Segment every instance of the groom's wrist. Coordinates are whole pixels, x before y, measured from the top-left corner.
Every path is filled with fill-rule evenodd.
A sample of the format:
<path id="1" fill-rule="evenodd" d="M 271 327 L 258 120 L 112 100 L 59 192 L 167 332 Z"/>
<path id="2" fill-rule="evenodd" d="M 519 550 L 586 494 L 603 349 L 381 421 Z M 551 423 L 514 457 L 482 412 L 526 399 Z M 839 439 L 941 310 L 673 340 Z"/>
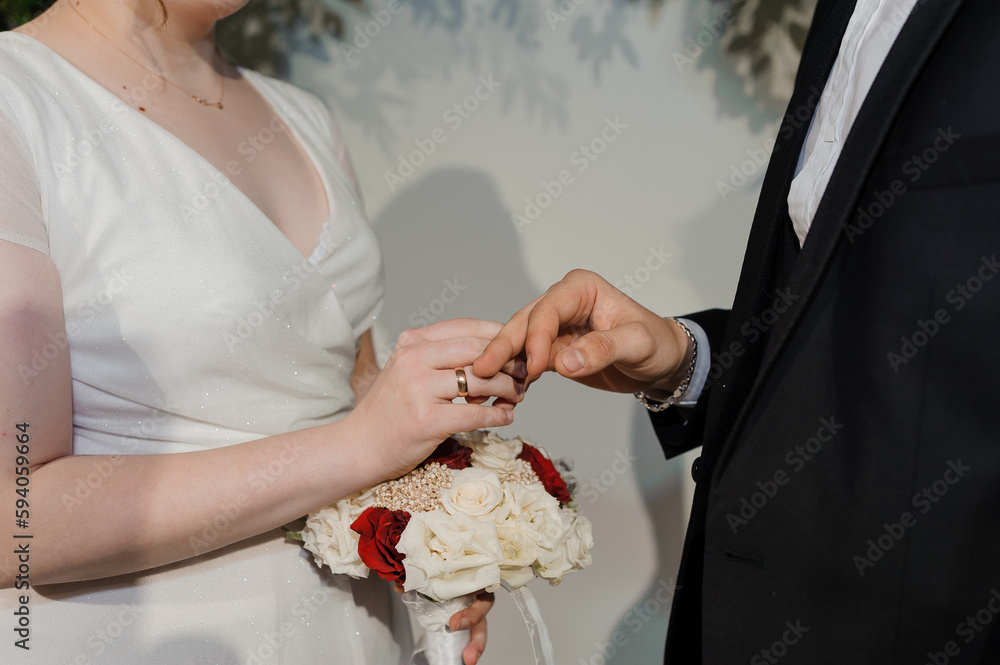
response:
<path id="1" fill-rule="evenodd" d="M 643 392 L 649 399 L 660 402 L 664 402 L 675 396 L 676 391 L 682 387 L 687 388 L 691 378 L 696 360 L 697 345 L 694 336 L 686 325 L 673 318 L 665 317 L 664 321 L 671 337 L 667 343 L 675 349 L 684 349 L 683 353 L 677 354 L 678 361 L 674 365 L 663 377 L 649 385 Z"/>

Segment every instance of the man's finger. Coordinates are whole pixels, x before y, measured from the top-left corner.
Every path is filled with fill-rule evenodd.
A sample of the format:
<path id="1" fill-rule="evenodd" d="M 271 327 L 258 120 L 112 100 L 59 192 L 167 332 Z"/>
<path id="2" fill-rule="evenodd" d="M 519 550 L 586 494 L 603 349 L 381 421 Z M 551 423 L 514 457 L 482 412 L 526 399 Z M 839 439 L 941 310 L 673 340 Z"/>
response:
<path id="1" fill-rule="evenodd" d="M 527 329 L 529 314 L 540 298 L 533 301 L 513 315 L 494 337 L 482 354 L 473 364 L 473 370 L 477 376 L 486 377 L 495 375 L 508 363 L 520 354 L 524 347 L 524 336 Z"/>
<path id="2" fill-rule="evenodd" d="M 537 377 L 550 368 L 552 345 L 559 335 L 561 329 L 574 326 L 582 326 L 588 322 L 596 297 L 596 289 L 587 281 L 575 280 L 571 282 L 561 282 L 553 286 L 534 307 L 529 316 L 524 345 L 527 358 L 527 369 L 530 377 Z"/>

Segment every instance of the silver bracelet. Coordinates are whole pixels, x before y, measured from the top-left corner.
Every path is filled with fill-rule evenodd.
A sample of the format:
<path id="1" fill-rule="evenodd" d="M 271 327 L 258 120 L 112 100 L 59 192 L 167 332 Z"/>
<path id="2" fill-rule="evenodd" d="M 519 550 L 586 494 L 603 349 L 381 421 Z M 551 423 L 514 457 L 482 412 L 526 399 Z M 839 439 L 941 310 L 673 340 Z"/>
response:
<path id="1" fill-rule="evenodd" d="M 668 316 L 668 320 L 675 322 L 686 334 L 693 344 L 692 358 L 682 381 L 673 393 L 664 401 L 660 401 L 649 398 L 644 392 L 633 393 L 637 400 L 650 412 L 658 413 L 664 411 L 676 402 L 686 391 L 690 385 L 695 370 L 698 353 L 697 341 L 690 329 L 678 319 Z"/>

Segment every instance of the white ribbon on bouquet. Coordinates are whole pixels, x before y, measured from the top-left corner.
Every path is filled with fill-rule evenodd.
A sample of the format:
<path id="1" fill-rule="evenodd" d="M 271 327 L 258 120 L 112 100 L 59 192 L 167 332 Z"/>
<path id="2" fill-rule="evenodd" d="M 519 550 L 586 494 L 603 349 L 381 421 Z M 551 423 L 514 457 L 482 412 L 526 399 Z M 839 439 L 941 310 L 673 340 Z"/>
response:
<path id="1" fill-rule="evenodd" d="M 462 654 L 470 639 L 470 630 L 452 631 L 448 628 L 450 617 L 469 606 L 475 598 L 475 593 L 442 602 L 436 602 L 414 591 L 404 593 L 402 598 L 409 610 L 410 616 L 424 628 L 425 633 L 416 644 L 410 665 L 463 665 Z M 505 581 L 501 581 L 501 586 L 508 591 L 522 615 L 531 638 L 535 665 L 555 665 L 553 650 L 550 637 L 536 600 L 525 586 L 515 590 Z"/>

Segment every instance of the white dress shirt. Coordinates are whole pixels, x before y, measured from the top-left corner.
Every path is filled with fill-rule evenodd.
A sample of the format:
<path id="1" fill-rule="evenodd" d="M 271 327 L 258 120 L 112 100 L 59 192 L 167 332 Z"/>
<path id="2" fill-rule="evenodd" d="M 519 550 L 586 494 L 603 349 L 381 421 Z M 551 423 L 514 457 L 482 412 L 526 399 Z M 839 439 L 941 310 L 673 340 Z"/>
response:
<path id="1" fill-rule="evenodd" d="M 804 241 L 840 156 L 845 141 L 880 69 L 906 21 L 918 0 L 859 0 L 847 28 L 836 60 L 825 86 L 805 140 L 788 197 L 789 213 L 801 247 Z M 712 360 L 707 337 L 702 329 L 691 321 L 684 320 L 696 337 L 699 347 L 699 354 L 690 386 L 676 403 L 690 407 L 696 402 L 707 380 Z"/>

